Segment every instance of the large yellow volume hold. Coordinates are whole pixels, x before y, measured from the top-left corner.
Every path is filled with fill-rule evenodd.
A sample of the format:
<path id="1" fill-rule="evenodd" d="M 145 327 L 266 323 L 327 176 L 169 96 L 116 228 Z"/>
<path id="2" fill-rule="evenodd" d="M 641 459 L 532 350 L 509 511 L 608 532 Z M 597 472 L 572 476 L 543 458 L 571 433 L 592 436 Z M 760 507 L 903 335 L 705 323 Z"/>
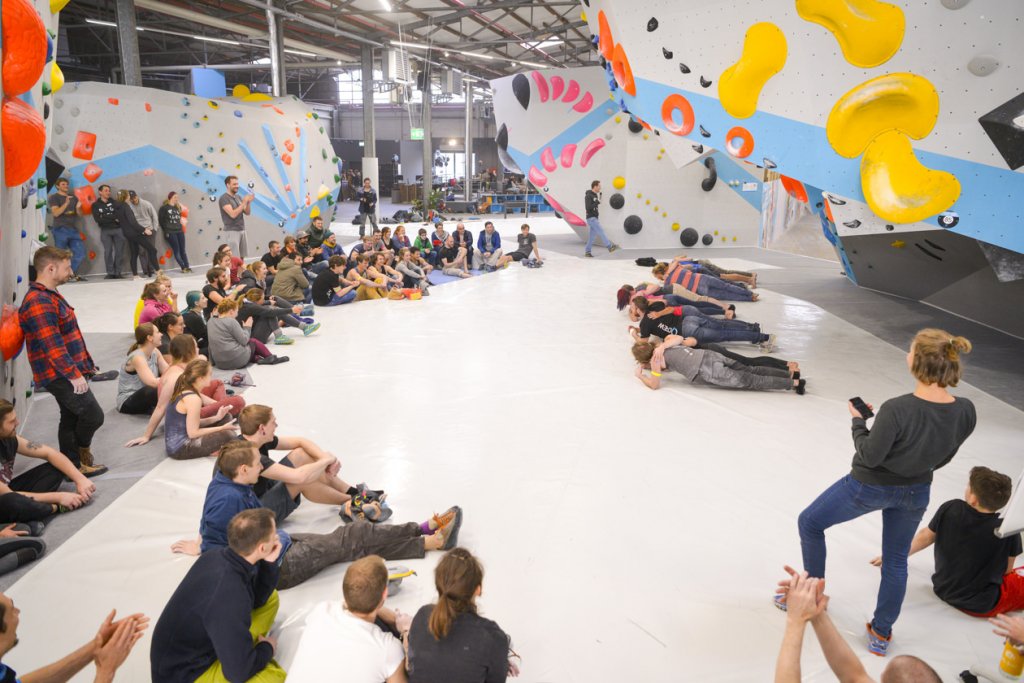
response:
<path id="1" fill-rule="evenodd" d="M 843 157 L 855 158 L 863 152 L 875 137 L 889 130 L 897 130 L 915 139 L 922 139 L 931 132 L 939 115 L 939 96 L 933 85 L 924 77 L 909 73 L 894 73 L 874 78 L 857 86 L 841 97 L 830 112 L 826 125 L 827 137 L 834 150 Z"/>
<path id="2" fill-rule="evenodd" d="M 746 33 L 741 58 L 734 64 L 721 74 L 718 84 L 719 100 L 727 113 L 736 118 L 748 118 L 755 113 L 759 96 L 766 82 L 784 67 L 787 57 L 787 44 L 784 34 L 776 25 L 766 22 L 761 22 L 750 27 Z"/>
<path id="3" fill-rule="evenodd" d="M 949 209 L 960 195 L 960 184 L 956 177 L 949 173 L 926 168 L 918 161 L 908 138 L 898 131 L 889 131 L 875 138 L 868 147 L 861 161 L 861 184 L 867 203 L 874 213 L 883 219 L 895 223 L 911 223 L 921 221 Z"/>
<path id="4" fill-rule="evenodd" d="M 864 68 L 876 67 L 888 61 L 900 48 L 905 30 L 905 17 L 903 11 L 897 6 L 877 0 L 796 0 L 797 13 L 805 20 L 821 25 L 833 33 L 847 61 L 856 66 Z"/>

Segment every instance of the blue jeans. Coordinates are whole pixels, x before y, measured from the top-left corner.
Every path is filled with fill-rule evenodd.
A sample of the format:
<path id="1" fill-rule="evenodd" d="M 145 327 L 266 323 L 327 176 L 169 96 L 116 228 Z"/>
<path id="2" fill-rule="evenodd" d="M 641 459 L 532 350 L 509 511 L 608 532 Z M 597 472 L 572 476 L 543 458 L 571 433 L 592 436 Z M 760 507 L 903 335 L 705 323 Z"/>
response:
<path id="1" fill-rule="evenodd" d="M 766 340 L 768 336 L 763 334 L 751 324 L 740 321 L 718 321 L 699 314 L 685 313 L 688 307 L 684 307 L 684 316 L 682 322 L 680 334 L 685 337 L 694 337 L 702 344 L 710 343 L 745 342 L 757 343 Z"/>
<path id="2" fill-rule="evenodd" d="M 165 232 L 164 235 L 172 250 L 174 257 L 180 268 L 190 268 L 185 247 L 185 236 L 183 232 Z"/>
<path id="3" fill-rule="evenodd" d="M 326 305 L 331 306 L 341 305 L 349 303 L 355 300 L 356 296 L 356 292 L 353 290 L 342 296 L 340 296 L 333 292 L 331 294 L 331 301 Z"/>
<path id="4" fill-rule="evenodd" d="M 85 257 L 85 252 L 84 243 L 79 232 L 76 228 L 59 226 L 53 226 L 52 231 L 54 238 L 54 246 L 60 249 L 70 250 L 72 254 L 71 265 L 73 272 L 78 273 L 79 267 Z"/>
<path id="5" fill-rule="evenodd" d="M 907 560 L 912 541 L 929 502 L 931 483 L 900 486 L 887 486 L 863 484 L 848 474 L 824 492 L 800 514 L 798 521 L 804 568 L 811 577 L 825 578 L 826 548 L 824 531 L 830 527 L 881 509 L 883 523 L 881 580 L 872 627 L 881 636 L 890 636 L 893 625 L 900 613 L 906 590 L 907 575 Z"/>
<path id="6" fill-rule="evenodd" d="M 716 278 L 707 274 L 701 274 L 701 278 L 697 286 L 697 294 L 721 300 L 744 301 L 752 301 L 752 293 L 745 288 Z"/>
<path id="7" fill-rule="evenodd" d="M 589 253 L 591 250 L 595 240 L 595 237 L 600 237 L 604 242 L 606 247 L 611 247 L 612 244 L 604 232 L 597 217 L 586 218 L 586 220 L 589 230 L 588 240 L 586 244 L 585 251 Z"/>

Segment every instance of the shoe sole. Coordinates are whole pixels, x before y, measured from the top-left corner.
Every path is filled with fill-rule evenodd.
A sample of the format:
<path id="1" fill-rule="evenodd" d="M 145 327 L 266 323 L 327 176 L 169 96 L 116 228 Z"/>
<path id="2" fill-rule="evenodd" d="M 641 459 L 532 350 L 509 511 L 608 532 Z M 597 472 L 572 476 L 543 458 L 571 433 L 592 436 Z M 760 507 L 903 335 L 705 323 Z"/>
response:
<path id="1" fill-rule="evenodd" d="M 461 527 L 463 515 L 461 507 L 455 505 L 455 515 L 453 521 L 448 525 L 447 529 L 450 529 L 449 534 L 446 538 L 442 549 L 447 551 L 457 546 L 459 532 Z"/>

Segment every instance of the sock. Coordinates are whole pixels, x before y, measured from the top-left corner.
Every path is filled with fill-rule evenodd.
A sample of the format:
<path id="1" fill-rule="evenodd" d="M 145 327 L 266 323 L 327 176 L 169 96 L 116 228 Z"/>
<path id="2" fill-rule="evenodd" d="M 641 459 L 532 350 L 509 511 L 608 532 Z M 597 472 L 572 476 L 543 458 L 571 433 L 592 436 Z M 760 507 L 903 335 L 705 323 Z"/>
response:
<path id="1" fill-rule="evenodd" d="M 420 524 L 420 527 L 424 535 L 433 535 L 436 530 L 430 528 L 429 521 L 425 521 Z"/>
<path id="2" fill-rule="evenodd" d="M 355 487 L 351 486 L 347 489 L 346 494 L 353 497 L 358 493 L 358 489 Z"/>

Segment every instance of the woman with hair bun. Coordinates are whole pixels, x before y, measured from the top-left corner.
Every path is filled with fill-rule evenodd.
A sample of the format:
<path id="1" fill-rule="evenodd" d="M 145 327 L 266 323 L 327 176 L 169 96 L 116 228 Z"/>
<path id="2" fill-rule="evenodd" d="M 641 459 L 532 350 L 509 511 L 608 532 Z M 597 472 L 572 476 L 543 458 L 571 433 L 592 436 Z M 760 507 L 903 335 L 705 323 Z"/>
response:
<path id="1" fill-rule="evenodd" d="M 423 606 L 415 616 L 408 631 L 402 634 L 406 640 L 408 653 L 409 683 L 504 683 L 509 675 L 518 676 L 519 668 L 510 658 L 519 658 L 510 648 L 510 639 L 495 622 L 478 615 L 475 599 L 482 594 L 483 567 L 467 549 L 456 547 L 445 555 L 435 569 L 435 584 L 439 597 L 437 604 Z"/>
<path id="2" fill-rule="evenodd" d="M 825 578 L 826 547 L 824 530 L 874 511 L 882 510 L 882 550 L 881 581 L 873 620 L 867 624 L 868 649 L 874 654 L 884 656 L 891 641 L 893 624 L 899 616 L 906 589 L 908 556 L 914 534 L 928 505 L 933 472 L 949 463 L 976 426 L 976 410 L 971 400 L 953 395 L 947 389 L 958 385 L 962 375 L 961 355 L 972 351 L 968 340 L 937 329 L 924 329 L 916 334 L 906 358 L 908 368 L 917 383 L 913 392 L 887 400 L 879 409 L 871 429 L 866 426 L 866 417 L 850 402 L 855 453 L 851 472 L 825 491 L 800 514 L 798 522 L 805 571 L 814 578 Z M 785 610 L 785 595 L 776 595 L 776 605 Z"/>

